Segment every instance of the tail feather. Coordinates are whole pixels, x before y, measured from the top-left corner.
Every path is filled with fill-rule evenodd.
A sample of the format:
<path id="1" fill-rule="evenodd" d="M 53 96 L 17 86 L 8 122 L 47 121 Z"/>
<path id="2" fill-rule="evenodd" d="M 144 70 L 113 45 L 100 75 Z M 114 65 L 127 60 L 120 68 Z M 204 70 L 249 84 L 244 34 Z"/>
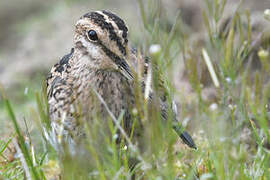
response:
<path id="1" fill-rule="evenodd" d="M 173 127 L 176 132 L 185 144 L 189 145 L 188 146 L 197 150 L 197 147 L 194 141 L 190 135 L 189 134 L 189 133 L 184 130 L 183 129 L 180 125 L 174 125 Z"/>

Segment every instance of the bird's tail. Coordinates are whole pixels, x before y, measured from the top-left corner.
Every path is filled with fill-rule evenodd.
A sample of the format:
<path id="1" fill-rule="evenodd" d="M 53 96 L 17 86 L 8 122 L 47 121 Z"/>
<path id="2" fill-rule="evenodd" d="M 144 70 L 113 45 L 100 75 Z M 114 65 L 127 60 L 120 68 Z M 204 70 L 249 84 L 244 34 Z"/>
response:
<path id="1" fill-rule="evenodd" d="M 182 141 L 190 147 L 196 149 L 197 149 L 196 145 L 194 141 L 191 136 L 190 136 L 188 132 L 185 131 L 181 125 L 177 124 L 172 126 L 174 127 L 173 128 L 181 139 L 182 139 Z"/>

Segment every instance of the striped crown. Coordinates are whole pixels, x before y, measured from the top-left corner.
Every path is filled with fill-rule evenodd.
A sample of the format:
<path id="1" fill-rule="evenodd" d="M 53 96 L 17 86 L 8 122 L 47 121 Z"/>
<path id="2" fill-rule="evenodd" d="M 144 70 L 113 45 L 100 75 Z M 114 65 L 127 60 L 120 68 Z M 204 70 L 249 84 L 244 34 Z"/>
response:
<path id="1" fill-rule="evenodd" d="M 119 69 L 124 71 L 131 76 L 131 72 L 127 63 L 125 59 L 126 59 L 128 48 L 128 29 L 124 21 L 116 15 L 111 12 L 103 10 L 104 11 L 99 11 L 91 12 L 87 13 L 80 18 L 76 24 L 75 44 L 76 43 L 83 47 L 89 48 L 88 51 L 95 49 L 101 50 L 105 55 L 112 60 L 112 61 Z M 92 30 L 94 34 L 95 32 L 97 37 L 93 40 L 89 38 L 87 33 Z M 106 63 L 104 64 L 109 64 L 108 60 Z M 95 56 L 93 59 L 97 59 Z"/>

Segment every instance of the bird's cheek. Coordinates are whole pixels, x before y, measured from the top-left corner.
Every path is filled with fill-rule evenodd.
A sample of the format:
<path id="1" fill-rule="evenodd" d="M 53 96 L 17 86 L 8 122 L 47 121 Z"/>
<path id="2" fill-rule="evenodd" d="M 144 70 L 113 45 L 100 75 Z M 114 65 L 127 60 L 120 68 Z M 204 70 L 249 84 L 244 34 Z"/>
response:
<path id="1" fill-rule="evenodd" d="M 94 46 L 89 46 L 87 47 L 90 57 L 93 59 L 100 59 L 101 58 L 100 55 L 101 57 L 100 50 L 98 47 Z"/>
<path id="2" fill-rule="evenodd" d="M 102 64 L 101 62 L 102 68 L 103 69 L 112 69 L 117 70 L 118 68 L 116 64 L 110 59 L 106 57 L 102 59 Z"/>

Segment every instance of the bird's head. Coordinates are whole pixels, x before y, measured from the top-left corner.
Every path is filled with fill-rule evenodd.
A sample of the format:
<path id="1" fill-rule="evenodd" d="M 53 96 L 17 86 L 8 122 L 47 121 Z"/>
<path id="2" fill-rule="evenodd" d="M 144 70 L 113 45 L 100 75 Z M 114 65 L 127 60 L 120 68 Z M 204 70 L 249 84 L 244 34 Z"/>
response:
<path id="1" fill-rule="evenodd" d="M 128 33 L 128 29 L 123 20 L 116 15 L 108 11 L 94 11 L 96 12 L 91 12 L 84 15 L 78 20 L 76 24 L 75 35 L 75 47 L 83 51 L 83 54 L 90 57 L 89 60 L 89 64 L 93 67 L 100 69 L 108 69 L 119 70 L 126 76 L 132 77 L 131 70 L 127 62 L 128 54 L 128 41 L 127 37 Z"/>

